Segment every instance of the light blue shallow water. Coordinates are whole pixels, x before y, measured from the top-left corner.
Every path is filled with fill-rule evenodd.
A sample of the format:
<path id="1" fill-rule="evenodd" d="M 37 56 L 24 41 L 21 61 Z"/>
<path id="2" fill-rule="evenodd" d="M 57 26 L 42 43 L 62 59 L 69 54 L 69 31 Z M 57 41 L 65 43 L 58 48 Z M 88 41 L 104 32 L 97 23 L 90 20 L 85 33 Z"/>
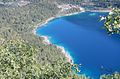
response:
<path id="1" fill-rule="evenodd" d="M 105 29 L 102 28 L 103 24 L 104 23 L 99 21 L 100 17 L 99 17 L 100 15 L 105 16 L 109 13 L 90 12 L 85 12 L 75 15 L 71 16 L 63 17 L 56 19 L 53 20 L 47 24 L 42 27 L 37 29 L 37 34 L 40 35 L 50 36 L 51 37 L 50 40 L 52 43 L 64 46 L 73 58 L 75 63 L 80 64 L 82 64 L 81 71 L 81 73 L 85 73 L 85 74 L 93 77 L 96 79 L 98 78 L 100 74 L 109 73 L 111 73 L 115 71 L 120 71 L 120 37 L 119 35 L 115 35 L 109 36 L 108 35 L 105 30 Z M 103 67 L 103 69 L 100 68 Z"/>

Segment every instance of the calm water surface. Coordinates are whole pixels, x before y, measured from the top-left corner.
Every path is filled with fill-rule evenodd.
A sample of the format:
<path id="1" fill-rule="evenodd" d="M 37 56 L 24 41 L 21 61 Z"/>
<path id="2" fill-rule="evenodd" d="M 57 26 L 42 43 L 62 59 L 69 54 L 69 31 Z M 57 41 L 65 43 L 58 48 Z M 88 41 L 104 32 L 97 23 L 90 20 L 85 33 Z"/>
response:
<path id="1" fill-rule="evenodd" d="M 109 36 L 106 32 L 104 28 L 102 27 L 104 22 L 100 22 L 99 20 L 101 15 L 104 16 L 105 16 L 109 13 L 90 12 L 86 12 L 71 16 L 63 17 L 56 19 L 53 20 L 47 24 L 42 27 L 37 29 L 37 34 L 40 35 L 50 36 L 52 38 L 49 38 L 52 43 L 64 46 L 73 58 L 74 62 L 78 64 L 82 64 L 81 71 L 81 73 L 85 73 L 85 74 L 93 77 L 96 79 L 98 78 L 100 74 L 109 73 L 111 73 L 115 71 L 120 71 L 120 37 L 119 35 L 115 35 Z"/>

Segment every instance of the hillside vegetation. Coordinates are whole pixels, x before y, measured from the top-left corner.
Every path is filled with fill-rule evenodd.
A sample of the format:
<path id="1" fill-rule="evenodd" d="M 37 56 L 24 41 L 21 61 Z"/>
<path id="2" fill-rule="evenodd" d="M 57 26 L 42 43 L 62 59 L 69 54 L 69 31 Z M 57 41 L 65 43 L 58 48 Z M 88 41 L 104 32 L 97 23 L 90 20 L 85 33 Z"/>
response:
<path id="1" fill-rule="evenodd" d="M 104 25 L 105 29 L 107 30 L 108 34 L 120 34 L 120 9 L 118 8 L 113 8 L 113 9 L 106 18 L 105 16 L 103 20 L 105 20 Z"/>
<path id="2" fill-rule="evenodd" d="M 46 21 L 47 19 L 51 17 L 55 17 L 59 12 L 62 9 L 57 7 L 57 5 L 58 5 L 55 0 L 50 0 L 52 1 L 46 0 L 25 0 L 27 1 L 21 0 L 0 0 L 0 79 L 65 79 L 69 78 L 68 79 L 75 77 L 77 78 L 78 77 L 74 75 L 74 71 L 71 69 L 73 66 L 69 61 L 68 63 L 67 59 L 64 54 L 63 54 L 61 49 L 59 49 L 54 45 L 45 45 L 43 42 L 44 38 L 34 35 L 33 31 L 37 25 L 42 23 Z M 83 78 L 85 78 L 85 76 L 80 77 Z"/>
<path id="3" fill-rule="evenodd" d="M 77 76 L 72 68 L 75 67 L 75 66 L 70 63 L 62 52 L 62 50 L 57 48 L 56 46 L 52 44 L 46 45 L 43 42 L 44 38 L 38 36 L 33 33 L 33 31 L 37 26 L 39 24 L 43 23 L 49 18 L 58 16 L 58 15 L 61 10 L 62 9 L 58 7 L 58 5 L 67 4 L 69 3 L 73 5 L 74 4 L 76 4 L 77 0 L 30 0 L 0 0 L 0 79 L 90 79 L 84 75 Z M 71 13 L 75 11 L 79 11 L 79 10 L 75 8 L 76 9 L 71 9 L 70 11 L 66 11 Z"/>
<path id="4" fill-rule="evenodd" d="M 9 41 L 8 41 L 4 44 L 0 46 L 0 79 L 66 79 L 75 78 L 80 79 L 78 78 L 82 79 L 87 77 L 83 76 L 78 77 L 77 75 L 73 74 L 72 67 L 76 68 L 74 67 L 77 67 L 68 62 L 63 61 L 60 59 L 57 60 L 57 59 L 53 61 L 49 60 L 49 63 L 47 59 L 46 61 L 43 56 L 42 61 L 39 61 L 39 56 L 40 56 L 38 52 L 39 51 L 37 47 L 29 44 L 30 43 L 27 43 L 22 40 L 11 40 Z"/>

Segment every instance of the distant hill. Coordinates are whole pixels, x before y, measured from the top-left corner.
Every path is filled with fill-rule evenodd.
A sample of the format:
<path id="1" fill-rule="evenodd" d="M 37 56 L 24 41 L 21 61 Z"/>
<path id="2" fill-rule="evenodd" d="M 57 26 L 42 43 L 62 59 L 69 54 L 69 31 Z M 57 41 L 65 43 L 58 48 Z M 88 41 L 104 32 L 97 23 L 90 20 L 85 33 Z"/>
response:
<path id="1" fill-rule="evenodd" d="M 120 0 L 59 0 L 60 2 L 74 4 L 81 5 L 90 6 L 101 7 L 106 8 L 110 6 L 116 7 L 120 7 Z M 90 5 L 93 4 L 95 5 Z"/>

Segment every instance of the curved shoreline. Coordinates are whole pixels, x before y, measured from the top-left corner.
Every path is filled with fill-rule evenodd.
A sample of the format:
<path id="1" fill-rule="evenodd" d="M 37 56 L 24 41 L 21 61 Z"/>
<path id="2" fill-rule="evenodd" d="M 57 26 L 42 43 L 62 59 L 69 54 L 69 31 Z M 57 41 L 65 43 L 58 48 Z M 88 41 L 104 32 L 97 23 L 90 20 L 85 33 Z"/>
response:
<path id="1" fill-rule="evenodd" d="M 36 29 L 41 27 L 45 25 L 50 22 L 50 21 L 55 19 L 58 18 L 62 17 L 67 16 L 75 15 L 80 13 L 85 12 L 84 8 L 82 11 L 78 12 L 71 13 L 62 15 L 56 15 L 55 17 L 51 17 L 46 20 L 43 22 L 38 24 L 35 28 L 34 30 L 33 28 L 33 34 L 37 35 L 36 34 Z M 70 62 L 72 65 L 74 62 L 74 61 L 72 57 L 69 52 L 66 51 L 68 50 L 65 50 L 64 46 L 60 46 L 55 44 L 55 46 L 59 49 L 61 49 L 62 54 L 63 53 L 69 63 Z M 40 37 L 44 38 L 43 43 L 49 45 L 50 44 L 54 45 L 51 41 L 50 41 L 48 36 L 40 35 Z"/>
<path id="2" fill-rule="evenodd" d="M 55 17 L 51 17 L 44 21 L 44 22 L 37 24 L 37 26 L 36 26 L 34 30 L 33 28 L 33 34 L 37 35 L 36 34 L 36 29 L 39 28 L 45 25 L 51 21 L 57 18 L 64 17 L 65 16 L 69 16 L 78 14 L 83 12 L 86 12 L 88 10 L 85 11 L 83 8 L 83 11 L 71 13 L 62 15 L 56 15 Z M 73 64 L 74 63 L 73 59 L 68 51 L 67 53 L 64 47 L 65 46 L 54 45 L 57 46 L 58 49 L 61 49 L 62 53 L 64 54 L 67 59 L 67 61 Z M 40 36 L 42 35 L 39 36 L 45 39 L 44 40 L 43 43 L 46 44 L 50 45 L 49 44 L 55 45 L 50 41 L 48 36 L 42 36 L 44 35 Z M 110 12 L 110 10 L 105 11 L 107 10 L 103 11 L 102 12 Z M 93 12 L 100 12 L 102 11 L 90 11 Z"/>
<path id="3" fill-rule="evenodd" d="M 54 45 L 58 48 L 56 49 L 61 49 L 61 51 L 67 59 L 67 61 L 73 64 L 74 63 L 73 59 L 67 50 L 65 50 L 64 46 L 60 46 L 60 45 L 55 44 Z M 53 43 L 50 41 L 48 36 L 41 35 L 40 37 L 44 38 L 43 43 L 47 45 L 48 45 L 52 44 L 53 46 Z"/>
<path id="4" fill-rule="evenodd" d="M 70 62 L 72 65 L 74 63 L 73 59 L 69 53 L 70 52 L 66 52 L 65 48 L 62 46 L 56 45 L 56 44 L 54 45 L 58 48 L 56 49 L 61 49 L 61 53 L 63 53 L 69 63 Z M 45 25 L 51 21 L 52 20 L 56 18 L 62 17 L 64 16 L 61 16 L 57 17 L 52 17 L 48 19 L 44 22 L 38 26 L 33 30 L 33 32 L 36 36 L 36 29 L 41 27 Z M 52 44 L 53 46 L 54 44 L 50 41 L 48 36 L 40 35 L 40 37 L 44 38 L 43 43 L 48 45 Z M 69 14 L 65 15 L 68 16 L 69 16 L 73 14 L 67 15 Z M 79 13 L 75 13 L 72 15 L 76 14 L 77 14 Z"/>
<path id="5" fill-rule="evenodd" d="M 54 44 L 50 41 L 48 36 L 40 35 L 40 37 L 44 38 L 43 43 L 47 45 L 50 45 L 51 44 L 56 46 L 58 48 L 56 49 L 61 49 L 61 52 L 59 53 L 63 53 L 69 63 L 70 62 L 72 65 L 74 62 L 74 60 L 73 59 L 67 50 L 65 50 L 64 46 L 59 46 L 61 45 Z M 45 25 L 50 22 L 50 21 L 55 19 L 58 18 L 66 16 L 69 16 L 81 13 L 82 12 L 78 12 L 71 14 L 67 14 L 63 16 L 53 17 L 52 17 L 48 19 L 44 22 L 39 25 L 40 26 L 35 27 L 35 30 L 34 28 L 33 32 L 36 36 L 36 29 L 41 27 Z"/>

